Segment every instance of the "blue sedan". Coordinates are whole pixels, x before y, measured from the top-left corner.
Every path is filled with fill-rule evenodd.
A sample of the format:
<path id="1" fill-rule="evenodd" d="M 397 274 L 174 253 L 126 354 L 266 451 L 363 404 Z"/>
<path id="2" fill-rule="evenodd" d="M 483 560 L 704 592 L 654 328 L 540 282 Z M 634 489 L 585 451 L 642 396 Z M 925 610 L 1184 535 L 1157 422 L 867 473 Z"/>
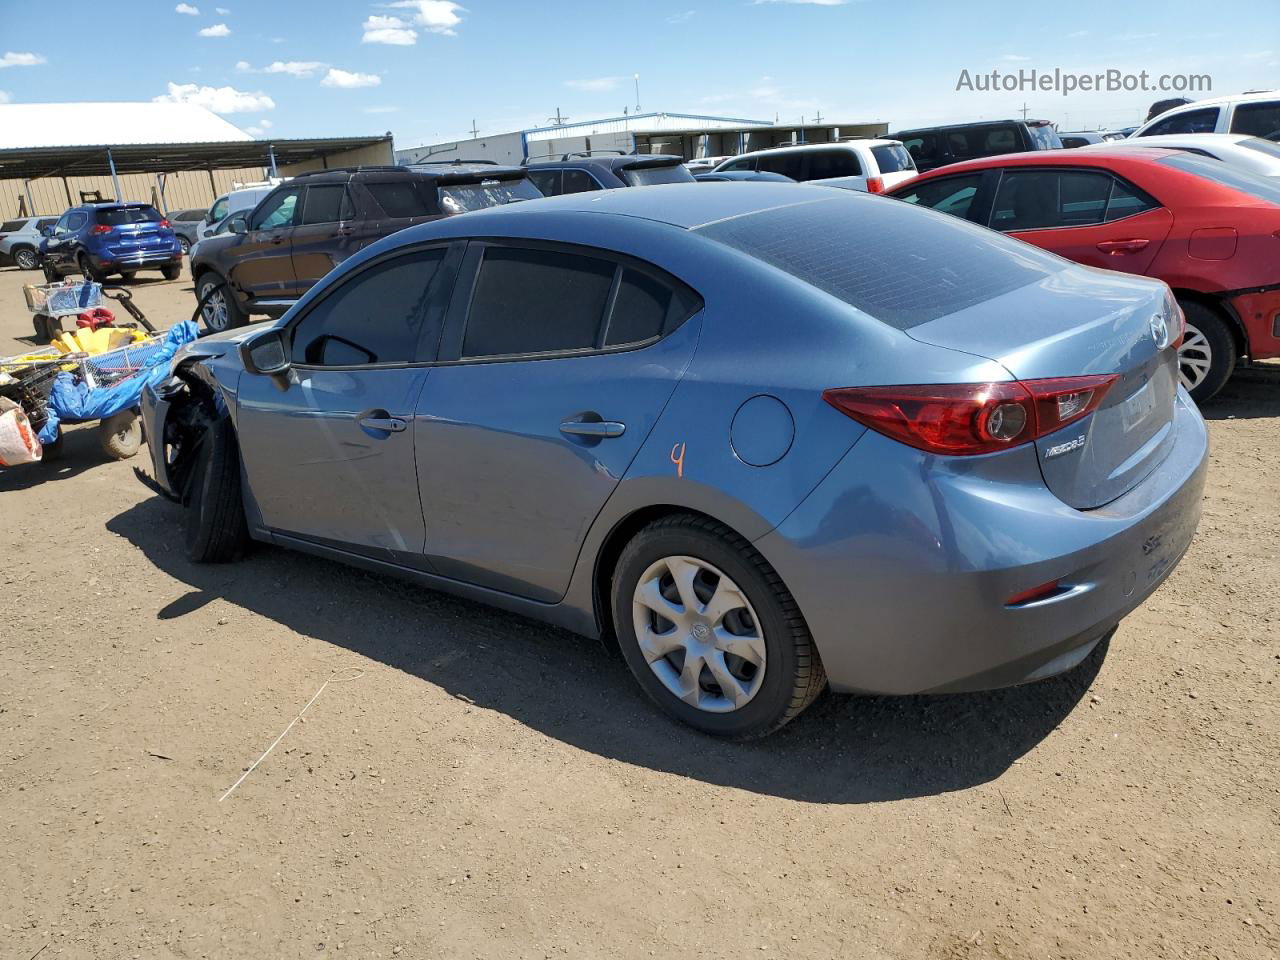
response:
<path id="1" fill-rule="evenodd" d="M 823 689 L 895 694 L 986 689 L 1044 678 L 1075 667 L 1172 572 L 1197 526 L 1206 462 L 1206 426 L 1177 379 L 1181 312 L 1161 282 L 1084 268 L 963 221 L 872 195 L 791 184 L 750 183 L 723 190 L 688 184 L 573 195 L 487 210 L 398 232 L 334 269 L 279 320 L 200 340 L 175 357 L 172 377 L 143 398 L 157 482 L 187 506 L 186 551 L 197 562 L 229 561 L 258 539 L 382 571 L 617 642 L 639 685 L 665 712 L 708 733 L 739 739 L 767 735 L 803 711 Z"/>

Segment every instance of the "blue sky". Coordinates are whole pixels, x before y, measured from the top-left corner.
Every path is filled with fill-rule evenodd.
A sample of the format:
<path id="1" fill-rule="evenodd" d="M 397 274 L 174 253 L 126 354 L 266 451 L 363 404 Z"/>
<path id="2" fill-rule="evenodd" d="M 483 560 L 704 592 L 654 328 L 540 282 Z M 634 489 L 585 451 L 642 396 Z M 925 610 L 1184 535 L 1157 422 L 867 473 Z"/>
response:
<path id="1" fill-rule="evenodd" d="M 0 97 L 16 102 L 182 98 L 204 103 L 254 135 L 288 137 L 394 132 L 399 147 L 466 136 L 474 120 L 483 134 L 542 124 L 558 109 L 574 120 L 614 115 L 636 102 L 632 77 L 639 73 L 642 108 L 763 119 L 886 120 L 892 127 L 1015 115 L 1026 102 L 1030 115 L 1059 121 L 1064 130 L 1139 122 L 1158 93 L 986 93 L 955 90 L 960 74 L 1023 69 L 1209 74 L 1213 95 L 1280 86 L 1280 13 L 1275 0 L 1100 0 L 934 3 L 900 0 L 605 0 L 564 2 L 515 0 L 424 0 L 275 2 L 126 0 L 110 5 L 64 0 L 54 6 L 0 0 Z M 49 21 L 52 8 L 59 23 L 83 26 L 59 32 Z"/>

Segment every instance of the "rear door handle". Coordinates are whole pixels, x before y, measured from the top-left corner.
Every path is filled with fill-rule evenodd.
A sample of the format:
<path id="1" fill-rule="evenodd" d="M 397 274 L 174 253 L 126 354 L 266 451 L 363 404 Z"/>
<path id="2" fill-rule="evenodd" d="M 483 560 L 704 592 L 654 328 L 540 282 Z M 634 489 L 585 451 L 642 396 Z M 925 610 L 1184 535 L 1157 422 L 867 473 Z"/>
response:
<path id="1" fill-rule="evenodd" d="M 569 435 L 600 439 L 605 438 L 614 438 L 622 436 L 625 432 L 626 427 L 623 423 L 614 421 L 574 419 L 563 421 L 559 428 L 562 433 Z"/>
<path id="2" fill-rule="evenodd" d="M 407 421 L 401 418 L 389 417 L 366 416 L 359 419 L 360 426 L 367 429 L 392 433 L 397 432 L 403 432 L 407 427 Z"/>
<path id="3" fill-rule="evenodd" d="M 1151 242 L 1144 238 L 1135 238 L 1135 239 L 1104 241 L 1097 243 L 1097 249 L 1101 252 L 1114 255 L 1140 252 Z"/>

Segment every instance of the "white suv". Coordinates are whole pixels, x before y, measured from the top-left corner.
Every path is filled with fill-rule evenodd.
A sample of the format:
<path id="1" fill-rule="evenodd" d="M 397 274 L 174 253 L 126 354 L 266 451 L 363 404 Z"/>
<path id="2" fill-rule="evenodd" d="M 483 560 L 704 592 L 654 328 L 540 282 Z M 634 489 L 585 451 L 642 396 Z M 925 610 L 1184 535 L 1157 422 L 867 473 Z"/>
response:
<path id="1" fill-rule="evenodd" d="M 1258 91 L 1238 95 L 1207 99 L 1180 106 L 1161 114 L 1142 125 L 1131 136 L 1142 137 L 1158 135 L 1202 133 L 1240 134 L 1272 140 L 1280 139 L 1280 91 Z"/>
<path id="2" fill-rule="evenodd" d="M 917 175 L 914 160 L 900 141 L 883 139 L 851 139 L 825 143 L 793 145 L 753 152 L 729 159 L 718 165 L 713 172 L 746 171 L 761 171 L 782 174 L 794 180 L 877 193 L 884 192 Z"/>

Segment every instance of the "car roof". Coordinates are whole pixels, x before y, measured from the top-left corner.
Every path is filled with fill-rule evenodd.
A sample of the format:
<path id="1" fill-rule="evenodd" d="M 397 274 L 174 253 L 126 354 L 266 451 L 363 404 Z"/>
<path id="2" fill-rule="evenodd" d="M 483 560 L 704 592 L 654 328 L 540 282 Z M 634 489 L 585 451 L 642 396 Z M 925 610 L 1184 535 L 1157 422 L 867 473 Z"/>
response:
<path id="1" fill-rule="evenodd" d="M 816 143 L 804 143 L 790 144 L 748 152 L 735 157 L 729 157 L 725 159 L 739 159 L 739 157 L 773 155 L 782 153 L 803 152 L 815 151 L 834 147 L 877 146 L 902 146 L 901 140 L 884 138 L 854 138 Z"/>
<path id="2" fill-rule="evenodd" d="M 1163 143 L 1211 146 L 1226 146 L 1237 145 L 1244 141 L 1255 139 L 1263 139 L 1246 134 L 1232 133 L 1177 133 L 1145 136 L 1125 139 L 1134 145 L 1148 145 L 1157 146 Z"/>
<path id="3" fill-rule="evenodd" d="M 619 155 L 585 156 L 571 156 L 567 159 L 561 159 L 530 161 L 526 164 L 526 169 L 549 169 L 589 165 L 606 167 L 611 170 L 626 167 L 638 161 L 653 161 L 670 160 L 672 165 L 679 165 L 685 162 L 682 157 L 671 154 L 625 154 Z M 663 166 L 658 162 L 653 162 L 652 166 Z"/>
<path id="4" fill-rule="evenodd" d="M 1167 116 L 1175 111 L 1179 113 L 1204 107 L 1219 106 L 1239 102 L 1249 102 L 1259 100 L 1280 100 L 1280 89 L 1276 90 L 1265 90 L 1213 97 L 1182 104 L 1152 118 L 1153 121 Z"/>
<path id="5" fill-rule="evenodd" d="M 1012 124 L 1043 125 L 1049 121 L 1032 119 L 1007 119 L 1005 120 L 991 120 L 918 127 L 901 130 L 890 134 L 892 138 L 900 140 L 904 135 L 933 131 L 983 127 Z"/>
<path id="6" fill-rule="evenodd" d="M 1172 148 L 1124 146 L 1124 141 L 1110 141 L 1105 143 L 1078 148 L 1045 150 L 995 155 L 952 163 L 921 174 L 919 179 L 933 179 L 964 172 L 1010 166 L 1057 166 L 1096 165 L 1100 159 L 1114 159 L 1125 163 L 1146 164 L 1155 163 L 1166 157 L 1184 155 L 1184 151 Z"/>

